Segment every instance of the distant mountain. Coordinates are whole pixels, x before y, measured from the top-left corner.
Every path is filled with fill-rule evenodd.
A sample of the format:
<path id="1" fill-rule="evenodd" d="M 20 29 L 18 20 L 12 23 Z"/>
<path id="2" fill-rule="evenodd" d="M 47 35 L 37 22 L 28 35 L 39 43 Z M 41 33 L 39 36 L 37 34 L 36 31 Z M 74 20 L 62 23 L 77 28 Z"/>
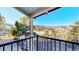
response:
<path id="1" fill-rule="evenodd" d="M 35 27 L 42 28 L 54 29 L 52 28 L 56 29 L 54 28 L 59 28 L 68 29 L 72 27 L 68 26 L 45 26 L 35 25 Z"/>

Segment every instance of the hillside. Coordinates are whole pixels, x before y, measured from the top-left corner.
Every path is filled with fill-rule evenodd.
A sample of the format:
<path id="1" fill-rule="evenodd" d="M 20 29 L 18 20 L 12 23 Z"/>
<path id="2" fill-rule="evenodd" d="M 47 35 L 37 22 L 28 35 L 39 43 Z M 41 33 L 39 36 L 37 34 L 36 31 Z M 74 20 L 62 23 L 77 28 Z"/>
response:
<path id="1" fill-rule="evenodd" d="M 39 33 L 37 34 L 42 33 L 39 35 L 43 35 L 45 30 L 49 30 L 50 33 L 50 30 L 54 30 L 52 29 L 56 30 L 56 33 L 57 37 L 55 38 L 64 39 L 65 39 L 65 37 L 70 29 L 72 28 L 68 26 L 37 26 L 39 25 L 35 26 L 35 31 Z"/>

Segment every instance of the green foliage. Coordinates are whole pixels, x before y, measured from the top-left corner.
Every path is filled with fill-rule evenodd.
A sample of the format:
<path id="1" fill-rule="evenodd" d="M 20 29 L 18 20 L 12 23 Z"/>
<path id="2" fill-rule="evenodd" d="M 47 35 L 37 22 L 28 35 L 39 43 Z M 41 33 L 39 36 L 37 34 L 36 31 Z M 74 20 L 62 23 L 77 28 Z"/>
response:
<path id="1" fill-rule="evenodd" d="M 77 38 L 79 35 L 79 20 L 77 21 L 72 25 L 71 26 L 71 31 L 70 29 L 67 35 L 66 39 L 71 40 L 78 40 L 78 38 Z"/>
<path id="2" fill-rule="evenodd" d="M 54 29 L 50 30 L 45 30 L 44 32 L 44 36 L 48 37 L 55 38 L 57 37 L 57 33 L 56 35 L 57 31 Z"/>
<path id="3" fill-rule="evenodd" d="M 49 37 L 49 31 L 47 30 L 44 31 L 44 36 Z"/>
<path id="4" fill-rule="evenodd" d="M 66 34 L 65 39 L 69 41 L 73 40 L 73 34 L 72 36 L 71 31 L 70 31 Z"/>
<path id="5" fill-rule="evenodd" d="M 16 28 L 13 28 L 11 32 L 13 36 L 20 36 L 22 34 L 19 30 L 18 32 Z"/>
<path id="6" fill-rule="evenodd" d="M 4 19 L 4 17 L 0 15 L 0 24 L 3 24 L 4 22 L 5 17 Z"/>
<path id="7" fill-rule="evenodd" d="M 15 25 L 17 30 L 20 31 L 21 31 L 23 26 L 20 22 L 16 21 Z"/>
<path id="8" fill-rule="evenodd" d="M 20 18 L 20 21 L 16 21 L 15 26 L 16 27 L 11 30 L 13 36 L 18 36 L 26 34 L 26 29 L 25 29 L 27 25 L 28 27 L 29 18 L 28 20 L 27 16 L 24 16 Z"/>
<path id="9" fill-rule="evenodd" d="M 56 38 L 57 36 L 56 32 L 57 33 L 58 32 L 54 29 L 52 29 L 51 32 L 50 36 L 53 38 Z"/>
<path id="10" fill-rule="evenodd" d="M 1 31 L 6 30 L 6 25 L 4 21 L 6 19 L 4 17 L 0 15 L 0 32 L 3 32 Z"/>
<path id="11" fill-rule="evenodd" d="M 25 25 L 29 25 L 29 18 L 27 16 L 23 16 L 21 17 L 19 22 L 24 25 L 27 26 Z"/>

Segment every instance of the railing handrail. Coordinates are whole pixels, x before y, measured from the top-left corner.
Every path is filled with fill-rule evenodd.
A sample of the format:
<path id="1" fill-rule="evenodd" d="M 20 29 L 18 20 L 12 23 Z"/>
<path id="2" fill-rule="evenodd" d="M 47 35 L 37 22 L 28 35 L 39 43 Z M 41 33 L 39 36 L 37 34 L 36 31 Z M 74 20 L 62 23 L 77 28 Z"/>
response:
<path id="1" fill-rule="evenodd" d="M 73 44 L 79 45 L 79 43 L 70 41 L 58 39 L 56 38 L 51 38 L 38 35 L 36 36 L 40 37 L 53 40 L 65 42 Z"/>
<path id="2" fill-rule="evenodd" d="M 15 43 L 26 40 L 32 38 L 36 37 L 34 36 L 32 37 L 31 37 L 23 39 L 17 40 L 10 42 L 2 44 L 0 44 L 0 47 L 11 44 Z"/>

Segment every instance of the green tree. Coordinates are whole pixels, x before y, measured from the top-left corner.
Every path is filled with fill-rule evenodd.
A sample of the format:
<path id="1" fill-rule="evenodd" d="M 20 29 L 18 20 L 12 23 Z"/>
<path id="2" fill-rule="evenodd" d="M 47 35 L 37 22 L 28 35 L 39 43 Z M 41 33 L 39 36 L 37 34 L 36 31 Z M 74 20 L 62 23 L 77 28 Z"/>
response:
<path id="1" fill-rule="evenodd" d="M 44 31 L 44 36 L 47 37 L 49 37 L 49 31 L 47 30 Z"/>
<path id="2" fill-rule="evenodd" d="M 5 17 L 4 19 L 3 15 L 2 17 L 0 13 L 0 24 L 4 24 Z"/>
<path id="3" fill-rule="evenodd" d="M 1 32 L 3 33 L 3 32 L 5 29 L 5 21 L 4 23 L 5 18 L 3 16 L 2 17 L 0 13 L 0 37 L 2 35 Z"/>
<path id="4" fill-rule="evenodd" d="M 21 35 L 22 33 L 15 28 L 14 28 L 9 32 L 11 32 L 13 36 L 17 37 Z"/>
<path id="5" fill-rule="evenodd" d="M 25 25 L 29 25 L 29 18 L 27 16 L 23 16 L 21 17 L 19 22 L 24 25 L 27 26 Z"/>
<path id="6" fill-rule="evenodd" d="M 23 33 L 21 35 L 26 33 L 26 29 L 25 28 L 26 26 L 17 21 L 16 21 L 15 25 L 17 30 L 18 31 Z"/>
<path id="7" fill-rule="evenodd" d="M 0 30 L 3 30 L 4 28 L 5 23 L 4 22 L 5 18 L 3 16 L 2 17 L 0 13 Z"/>
<path id="8" fill-rule="evenodd" d="M 16 21 L 15 24 L 15 28 L 10 31 L 12 31 L 12 35 L 16 36 L 25 35 L 26 35 L 26 30 L 27 32 L 26 27 L 28 27 L 29 23 L 27 22 L 29 22 L 29 18 L 26 17 L 28 16 L 24 16 L 20 18 L 20 21 Z"/>
<path id="9" fill-rule="evenodd" d="M 15 24 L 16 29 L 19 31 L 21 31 L 23 26 L 20 22 L 16 21 Z"/>

